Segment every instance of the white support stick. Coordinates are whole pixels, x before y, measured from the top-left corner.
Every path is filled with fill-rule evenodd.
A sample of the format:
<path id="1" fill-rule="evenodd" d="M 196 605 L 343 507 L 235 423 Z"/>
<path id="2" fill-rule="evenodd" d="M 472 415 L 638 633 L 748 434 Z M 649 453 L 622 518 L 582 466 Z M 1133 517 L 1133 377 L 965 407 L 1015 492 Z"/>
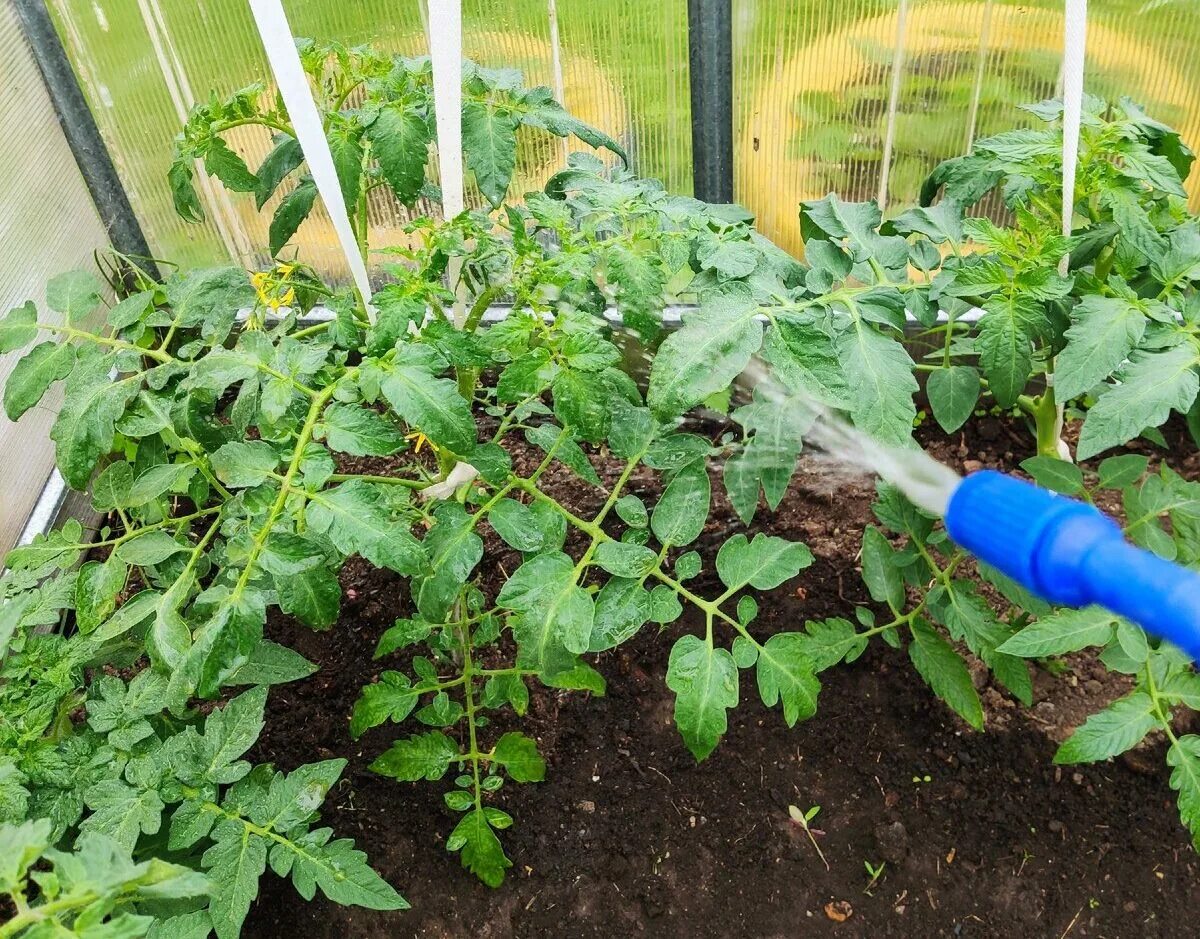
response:
<path id="1" fill-rule="evenodd" d="M 444 217 L 449 221 L 464 210 L 464 194 L 462 148 L 462 29 L 461 0 L 430 0 L 430 49 L 433 73 L 435 118 L 437 130 L 439 167 Z"/>
<path id="2" fill-rule="evenodd" d="M 350 219 L 320 115 L 310 89 L 281 0 L 250 0 L 250 6 L 274 76 L 311 174 L 333 224 L 356 287 L 362 298 L 370 320 L 374 322 L 374 312 L 370 304 L 371 290 L 367 272 Z"/>
<path id="3" fill-rule="evenodd" d="M 1073 224 L 1074 196 L 1077 172 L 1084 78 L 1087 23 L 1087 0 L 1066 0 L 1062 77 L 1063 97 L 1063 189 L 1062 234 L 1067 237 L 1071 235 Z M 1060 273 L 1065 276 L 1069 268 L 1069 256 L 1064 256 L 1060 264 Z"/>

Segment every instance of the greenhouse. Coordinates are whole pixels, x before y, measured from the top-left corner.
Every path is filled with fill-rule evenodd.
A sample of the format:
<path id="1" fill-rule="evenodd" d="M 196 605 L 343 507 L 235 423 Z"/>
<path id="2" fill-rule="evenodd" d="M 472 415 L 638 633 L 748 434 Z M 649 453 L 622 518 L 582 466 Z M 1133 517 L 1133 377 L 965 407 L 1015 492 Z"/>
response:
<path id="1" fill-rule="evenodd" d="M 1193 0 L 375 0 L 0 0 L 0 218 L 0 939 L 542 937 L 1194 937 L 1200 910 L 1200 102 L 1200 4 Z"/>

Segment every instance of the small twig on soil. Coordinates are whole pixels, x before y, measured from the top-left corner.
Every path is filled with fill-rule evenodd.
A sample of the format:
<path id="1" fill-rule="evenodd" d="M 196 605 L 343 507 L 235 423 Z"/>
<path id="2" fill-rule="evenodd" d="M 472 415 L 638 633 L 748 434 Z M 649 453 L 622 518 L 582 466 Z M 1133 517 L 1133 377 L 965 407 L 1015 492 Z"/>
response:
<path id="1" fill-rule="evenodd" d="M 1071 931 L 1077 922 L 1082 912 L 1083 906 L 1077 912 L 1064 931 L 1060 934 L 1059 939 L 1064 939 Z"/>

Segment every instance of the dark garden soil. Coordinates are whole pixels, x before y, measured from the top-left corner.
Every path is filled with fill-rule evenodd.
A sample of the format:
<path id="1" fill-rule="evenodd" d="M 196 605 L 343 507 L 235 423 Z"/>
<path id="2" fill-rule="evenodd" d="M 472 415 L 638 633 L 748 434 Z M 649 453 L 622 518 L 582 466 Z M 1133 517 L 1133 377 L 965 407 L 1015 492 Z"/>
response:
<path id="1" fill-rule="evenodd" d="M 859 661 L 824 672 L 818 715 L 793 729 L 761 705 L 748 672 L 726 737 L 708 760 L 697 766 L 672 725 L 673 696 L 663 683 L 669 649 L 680 632 L 704 628 L 692 615 L 660 634 L 649 626 L 625 646 L 594 662 L 609 682 L 605 698 L 542 689 L 534 692 L 526 719 L 501 717 L 485 734 L 518 726 L 536 738 L 549 766 L 544 784 L 504 786 L 497 801 L 517 819 L 502 841 L 514 865 L 503 888 L 491 891 L 465 872 L 443 846 L 455 819 L 441 801 L 446 784 L 402 784 L 372 775 L 367 764 L 401 734 L 391 725 L 351 741 L 347 717 L 360 688 L 388 666 L 370 659 L 377 637 L 410 603 L 402 580 L 353 560 L 343 571 L 344 616 L 331 633 L 315 634 L 281 617 L 272 621 L 269 632 L 322 666 L 312 678 L 273 691 L 266 729 L 252 756 L 286 769 L 310 761 L 346 755 L 351 766 L 327 802 L 323 820 L 367 851 L 374 865 L 413 905 L 410 911 L 387 914 L 300 900 L 289 884 L 267 876 L 244 935 L 260 938 L 458 937 L 566 939 L 634 935 L 661 937 L 1073 937 L 1193 937 L 1200 926 L 1200 863 L 1180 825 L 1157 739 L 1120 761 L 1095 766 L 1054 767 L 1054 746 L 1086 715 L 1122 692 L 1121 683 L 1082 656 L 1058 677 L 1038 671 L 1033 711 L 1025 711 L 978 675 L 989 731 L 975 734 L 958 721 L 917 678 L 904 653 L 876 643 Z M 761 596 L 756 632 L 800 629 L 805 619 L 847 614 L 867 600 L 855 562 L 863 526 L 870 520 L 871 484 L 832 477 L 808 461 L 779 512 L 754 524 L 810 545 L 817 561 L 797 579 Z M 964 437 L 922 431 L 927 447 L 956 466 L 1013 466 L 1030 453 L 1027 432 L 999 421 L 983 420 Z M 1179 428 L 1168 428 L 1174 466 L 1190 478 L 1200 477 L 1200 459 Z M 550 476 L 550 490 L 585 510 L 597 504 L 597 492 L 565 475 Z M 702 539 L 707 562 L 735 521 L 721 502 Z M 813 824 L 823 858 L 788 816 L 788 804 L 822 807 Z M 492 536 L 485 561 L 496 578 L 520 561 Z M 865 861 L 887 868 L 868 894 Z"/>

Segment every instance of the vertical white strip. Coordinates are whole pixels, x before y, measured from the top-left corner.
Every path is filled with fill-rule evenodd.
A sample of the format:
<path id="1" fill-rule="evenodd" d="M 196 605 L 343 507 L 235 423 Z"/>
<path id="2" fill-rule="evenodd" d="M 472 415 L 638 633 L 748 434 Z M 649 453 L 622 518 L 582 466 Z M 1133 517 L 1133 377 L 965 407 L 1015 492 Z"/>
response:
<path id="1" fill-rule="evenodd" d="M 993 0 L 987 0 L 983 16 L 974 83 L 968 118 L 968 133 L 966 143 L 966 150 L 969 154 L 973 149 L 973 144 L 976 136 L 978 123 L 978 115 L 986 66 L 989 56 L 990 36 L 993 5 Z"/>
<path id="2" fill-rule="evenodd" d="M 284 11 L 280 0 L 251 0 L 250 6 L 279 90 L 311 174 L 333 224 L 355 284 L 373 322 L 374 314 L 370 304 L 371 292 L 367 271 L 352 228 L 321 118 L 314 100 Z"/>
<path id="3" fill-rule="evenodd" d="M 1062 75 L 1063 85 L 1063 193 L 1062 234 L 1069 237 L 1072 230 L 1074 195 L 1077 171 L 1085 63 L 1087 14 L 1087 0 L 1066 0 L 1066 10 Z M 1064 256 L 1060 264 L 1060 273 L 1065 275 L 1069 268 L 1069 256 Z"/>
<path id="4" fill-rule="evenodd" d="M 879 184 L 878 201 L 881 212 L 886 212 L 890 172 L 894 146 L 896 123 L 903 73 L 905 54 L 908 0 L 900 0 L 897 18 L 896 37 L 893 58 L 888 113 Z"/>
<path id="5" fill-rule="evenodd" d="M 556 100 L 565 108 L 566 107 L 565 88 L 556 0 L 547 0 L 548 4 L 547 8 L 550 45 L 551 45 L 553 88 Z M 570 145 L 568 136 L 561 138 L 564 162 L 570 154 Z"/>
<path id="6" fill-rule="evenodd" d="M 464 210 L 462 143 L 462 27 L 461 0 L 430 0 L 430 49 L 433 73 L 435 114 L 438 143 L 438 155 L 444 217 L 449 221 Z"/>
<path id="7" fill-rule="evenodd" d="M 463 212 L 465 206 L 462 137 L 462 17 L 461 0 L 430 0 L 430 51 L 432 63 L 440 183 L 444 218 L 449 221 Z M 460 328 L 464 325 L 466 316 L 465 305 L 460 283 L 461 259 L 454 258 L 448 268 L 449 285 L 458 297 L 454 310 L 454 323 Z"/>

